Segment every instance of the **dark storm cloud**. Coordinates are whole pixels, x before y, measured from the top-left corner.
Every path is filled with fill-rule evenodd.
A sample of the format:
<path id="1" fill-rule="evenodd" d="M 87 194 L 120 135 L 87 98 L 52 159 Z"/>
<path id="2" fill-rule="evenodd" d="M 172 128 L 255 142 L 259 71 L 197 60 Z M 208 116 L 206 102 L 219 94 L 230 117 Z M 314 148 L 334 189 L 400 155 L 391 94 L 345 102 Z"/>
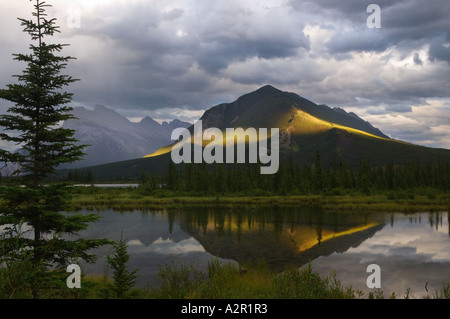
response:
<path id="1" fill-rule="evenodd" d="M 330 51 L 334 54 L 340 54 L 348 52 L 371 51 L 378 52 L 382 52 L 386 50 L 391 44 L 386 41 L 384 34 L 384 29 L 378 30 L 374 30 L 366 28 L 361 30 L 353 30 L 341 32 L 339 36 L 333 37 L 333 39 L 329 41 L 327 45 Z"/>
<path id="2" fill-rule="evenodd" d="M 449 32 L 444 35 L 437 37 L 434 38 L 430 45 L 429 54 L 430 52 L 430 58 L 432 61 L 437 60 L 441 60 L 446 61 L 450 63 L 450 29 Z"/>
<path id="3" fill-rule="evenodd" d="M 446 0 L 432 0 L 425 2 L 421 0 L 395 0 L 363 1 L 357 0 L 347 1 L 317 0 L 304 2 L 292 1 L 292 6 L 300 10 L 311 7 L 313 11 L 325 17 L 323 22 L 327 24 L 331 21 L 338 34 L 330 40 L 327 46 L 331 53 L 337 53 L 367 51 L 381 52 L 392 46 L 397 46 L 406 50 L 416 48 L 423 45 L 431 45 L 429 50 L 430 58 L 446 61 L 450 60 L 448 47 L 450 31 L 450 2 Z M 381 7 L 381 29 L 369 31 L 366 25 L 367 19 L 371 13 L 366 12 L 368 5 L 374 3 Z"/>
<path id="4" fill-rule="evenodd" d="M 414 56 L 414 63 L 418 65 L 423 65 L 423 61 L 421 59 L 419 54 L 417 53 L 415 53 Z"/>
<path id="5" fill-rule="evenodd" d="M 420 109 L 429 107 L 426 99 L 450 99 L 450 1 L 446 0 L 290 0 L 228 1 L 192 0 L 148 1 L 62 0 L 54 3 L 53 11 L 62 27 L 57 40 L 72 44 L 64 52 L 78 58 L 69 64 L 67 72 L 82 81 L 71 85 L 70 91 L 74 93 L 74 103 L 89 106 L 101 104 L 124 111 L 131 119 L 153 114 L 168 120 L 170 116 L 191 119 L 200 111 L 223 102 L 229 102 L 265 84 L 272 84 L 280 89 L 297 93 L 317 103 L 325 103 L 332 107 L 352 107 L 358 115 L 368 114 L 370 119 L 379 120 L 384 112 L 389 113 L 393 119 L 411 117 Z M 3 27 L 0 31 L 0 87 L 11 82 L 11 75 L 20 71 L 22 66 L 11 62 L 11 54 L 25 51 L 28 43 L 15 16 L 28 16 L 32 8 L 25 9 L 15 0 L 0 0 L 0 15 Z M 367 6 L 374 3 L 381 7 L 381 29 L 369 29 L 366 22 L 368 17 Z M 81 10 L 81 28 L 66 27 L 68 5 L 79 5 Z M 445 117 L 436 116 L 432 126 L 440 127 L 445 124 Z M 437 130 L 426 130 L 428 139 L 438 136 Z M 377 125 L 383 130 L 383 122 L 378 120 Z M 434 110 L 440 110 L 439 106 L 433 104 Z M 426 127 L 427 118 L 421 120 Z"/>
<path id="6" fill-rule="evenodd" d="M 272 14 L 268 12 L 262 16 L 248 10 L 237 14 L 219 11 L 209 13 L 216 18 L 203 19 L 193 10 L 174 9 L 167 13 L 155 11 L 151 3 L 140 3 L 138 7 L 134 6 L 130 8 L 124 5 L 120 18 L 100 20 L 92 23 L 93 28 L 87 27 L 84 31 L 91 35 L 96 33 L 109 38 L 117 43 L 120 47 L 133 48 L 138 54 L 151 60 L 170 55 L 172 59 L 189 56 L 192 63 L 196 63 L 209 72 L 214 74 L 219 70 L 227 67 L 231 61 L 241 61 L 254 56 L 270 59 L 272 58 L 294 56 L 300 48 L 308 49 L 309 43 L 298 25 L 285 24 L 280 21 L 280 14 Z M 180 20 L 184 15 L 188 16 L 185 20 L 179 21 L 180 27 L 176 27 L 174 21 Z M 170 67 L 168 63 L 158 64 L 161 67 Z M 127 23 L 134 20 L 136 23 Z M 184 66 L 189 67 L 189 63 Z"/>
<path id="7" fill-rule="evenodd" d="M 282 35 L 278 36 L 274 35 L 270 37 L 262 38 L 250 38 L 243 34 L 236 39 L 224 38 L 218 38 L 208 42 L 203 42 L 199 44 L 205 48 L 198 55 L 197 60 L 202 67 L 210 73 L 214 74 L 223 69 L 226 69 L 231 62 L 236 61 L 244 61 L 250 58 L 255 57 L 266 59 L 282 58 L 294 56 L 298 53 L 298 49 L 303 48 L 308 49 L 308 41 L 303 37 L 299 36 L 292 39 L 289 39 Z"/>
<path id="8" fill-rule="evenodd" d="M 113 85 L 118 88 L 105 96 L 104 104 L 122 106 L 127 102 L 143 108 L 179 107 L 189 105 L 193 108 L 206 108 L 206 103 L 214 100 L 213 94 L 215 86 L 222 85 L 222 92 L 231 87 L 223 83 L 217 84 L 222 76 L 220 72 L 227 69 L 231 63 L 248 60 L 255 57 L 269 60 L 279 58 L 296 57 L 301 50 L 305 51 L 309 50 L 309 39 L 303 34 L 303 22 L 285 18 L 284 8 L 276 8 L 272 10 L 241 8 L 240 4 L 220 5 L 214 6 L 210 4 L 166 10 L 149 2 L 141 2 L 132 5 L 118 4 L 113 7 L 107 5 L 84 19 L 82 28 L 70 32 L 73 37 L 83 36 L 94 40 L 95 56 L 87 57 L 99 72 L 115 74 L 117 79 Z M 87 100 L 100 90 L 97 79 L 93 77 L 84 81 L 95 82 L 87 86 L 92 88 L 76 96 L 81 100 Z"/>

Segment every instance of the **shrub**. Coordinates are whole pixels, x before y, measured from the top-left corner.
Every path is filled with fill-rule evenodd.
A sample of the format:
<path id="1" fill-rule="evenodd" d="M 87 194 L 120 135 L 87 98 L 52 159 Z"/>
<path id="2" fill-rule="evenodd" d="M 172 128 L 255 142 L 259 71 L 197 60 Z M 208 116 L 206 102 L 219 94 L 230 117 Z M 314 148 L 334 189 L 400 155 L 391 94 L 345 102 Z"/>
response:
<path id="1" fill-rule="evenodd" d="M 107 262 L 112 268 L 114 270 L 113 275 L 114 282 L 113 286 L 113 290 L 117 298 L 124 298 L 128 296 L 135 283 L 137 269 L 132 271 L 128 270 L 127 262 L 129 261 L 130 257 L 127 251 L 127 246 L 122 234 L 121 239 L 117 242 L 112 243 L 115 250 L 113 256 L 107 255 Z"/>
<path id="2" fill-rule="evenodd" d="M 165 263 L 164 267 L 160 267 L 159 276 L 161 286 L 157 295 L 162 298 L 173 299 L 178 299 L 185 298 L 193 289 L 198 282 L 201 281 L 203 276 L 196 266 L 189 264 L 183 264 L 177 259 L 172 259 L 170 263 Z"/>

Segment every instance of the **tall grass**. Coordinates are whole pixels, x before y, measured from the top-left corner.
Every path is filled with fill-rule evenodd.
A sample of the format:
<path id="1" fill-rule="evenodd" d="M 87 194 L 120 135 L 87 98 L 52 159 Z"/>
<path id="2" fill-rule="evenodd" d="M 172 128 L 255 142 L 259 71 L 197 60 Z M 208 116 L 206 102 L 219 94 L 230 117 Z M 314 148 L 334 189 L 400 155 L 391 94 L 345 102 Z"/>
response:
<path id="1" fill-rule="evenodd" d="M 275 274 L 268 269 L 266 264 L 262 262 L 255 266 L 242 267 L 231 263 L 223 263 L 215 259 L 210 262 L 206 272 L 202 272 L 191 265 L 184 265 L 180 263 L 168 265 L 160 269 L 161 287 L 151 293 L 155 298 L 196 299 L 344 299 L 361 297 L 361 293 L 349 288 L 344 288 L 338 280 L 333 275 L 323 278 L 309 268 L 302 270 L 292 268 L 280 274 Z"/>
<path id="2" fill-rule="evenodd" d="M 385 295 L 383 291 L 379 289 L 365 295 L 361 290 L 355 290 L 349 286 L 344 286 L 337 278 L 335 272 L 323 277 L 313 271 L 311 265 L 305 268 L 299 269 L 293 267 L 281 273 L 272 273 L 264 262 L 260 262 L 258 265 L 245 267 L 230 263 L 221 263 L 217 258 L 210 261 L 206 271 L 199 271 L 197 267 L 179 262 L 164 265 L 160 270 L 161 287 L 149 291 L 148 298 L 180 299 L 387 299 L 397 299 L 396 293 Z M 443 288 L 423 297 L 425 299 L 450 299 L 450 282 L 443 283 Z M 406 295 L 400 298 L 409 299 L 409 289 L 407 289 Z"/>
<path id="3" fill-rule="evenodd" d="M 160 286 L 151 288 L 135 288 L 130 291 L 127 298 L 134 299 L 374 299 L 397 298 L 396 294 L 385 296 L 383 291 L 377 290 L 366 295 L 361 291 L 342 285 L 334 273 L 324 277 L 313 271 L 311 265 L 303 269 L 291 268 L 281 273 L 274 273 L 268 269 L 266 264 L 262 262 L 255 266 L 251 265 L 244 267 L 231 263 L 223 263 L 217 259 L 211 260 L 206 270 L 200 270 L 198 266 L 183 263 L 174 258 L 170 263 L 166 263 L 160 267 L 159 278 Z M 105 275 L 95 277 L 83 277 L 81 289 L 75 291 L 62 286 L 57 291 L 53 289 L 46 292 L 43 298 L 54 299 L 103 299 L 118 298 L 112 293 L 113 281 Z M 433 299 L 450 299 L 450 282 L 446 282 L 441 289 L 422 297 Z M 30 298 L 30 296 L 18 290 L 13 293 L 6 285 L 0 285 L 0 299 L 7 298 Z M 4 281 L 7 269 L 0 269 L 0 278 L 4 284 L 11 281 Z M 26 275 L 16 268 L 15 278 Z M 409 288 L 406 295 L 399 298 L 409 298 Z"/>
<path id="4" fill-rule="evenodd" d="M 408 212 L 428 210 L 448 210 L 450 206 L 450 197 L 448 192 L 441 193 L 428 189 L 419 189 L 407 191 L 389 191 L 368 195 L 358 193 L 344 194 L 327 194 L 284 196 L 248 196 L 235 194 L 215 195 L 189 196 L 174 192 L 160 190 L 166 195 L 143 194 L 139 188 L 116 188 L 81 187 L 76 189 L 76 194 L 73 196 L 71 210 L 78 211 L 83 209 L 98 210 L 113 209 L 119 211 L 131 211 L 140 209 L 157 210 L 186 207 L 217 206 L 234 208 L 238 207 L 287 206 L 317 206 L 325 210 L 342 211 L 353 211 L 357 210 L 372 211 L 383 211 Z"/>

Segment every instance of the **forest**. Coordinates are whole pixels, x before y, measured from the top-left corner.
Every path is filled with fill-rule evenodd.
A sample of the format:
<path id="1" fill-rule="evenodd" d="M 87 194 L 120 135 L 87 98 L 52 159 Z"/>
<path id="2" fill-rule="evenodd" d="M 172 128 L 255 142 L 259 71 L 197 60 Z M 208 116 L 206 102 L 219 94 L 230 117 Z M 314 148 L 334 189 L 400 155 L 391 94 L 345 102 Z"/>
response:
<path id="1" fill-rule="evenodd" d="M 450 185 L 450 163 L 442 163 L 439 159 L 435 162 L 423 163 L 416 161 L 402 165 L 389 164 L 382 167 L 372 166 L 369 159 L 362 159 L 358 168 L 350 168 L 343 163 L 335 161 L 331 166 L 325 166 L 321 164 L 320 152 L 316 152 L 316 160 L 314 165 L 306 165 L 301 167 L 295 164 L 291 157 L 286 158 L 280 165 L 279 171 L 273 175 L 261 175 L 258 164 L 233 164 L 187 164 L 180 166 L 169 162 L 167 172 L 160 174 L 142 172 L 138 184 L 150 192 L 155 189 L 162 188 L 181 194 L 198 195 L 236 194 L 257 196 L 322 194 L 327 195 L 342 195 L 348 192 L 359 192 L 365 195 L 369 195 L 373 193 L 400 190 L 426 189 L 446 192 Z"/>

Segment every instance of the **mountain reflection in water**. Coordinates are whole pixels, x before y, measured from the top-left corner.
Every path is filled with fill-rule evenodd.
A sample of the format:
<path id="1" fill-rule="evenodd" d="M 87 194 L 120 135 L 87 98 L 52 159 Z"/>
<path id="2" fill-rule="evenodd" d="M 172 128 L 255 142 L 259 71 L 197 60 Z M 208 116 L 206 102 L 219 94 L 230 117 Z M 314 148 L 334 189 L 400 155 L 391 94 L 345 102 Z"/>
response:
<path id="1" fill-rule="evenodd" d="M 122 233 L 127 242 L 130 256 L 129 267 L 140 270 L 137 285 L 141 287 L 157 285 L 160 267 L 175 260 L 185 264 L 193 264 L 204 270 L 214 256 L 224 261 L 246 265 L 264 261 L 272 271 L 283 271 L 289 266 L 304 267 L 311 263 L 313 270 L 326 277 L 334 271 L 344 286 L 351 286 L 355 289 L 367 290 L 366 281 L 368 274 L 365 267 L 373 263 L 380 265 L 382 273 L 382 289 L 388 294 L 395 292 L 400 298 L 411 287 L 410 297 L 426 296 L 425 283 L 430 292 L 442 288 L 442 284 L 450 280 L 450 229 L 448 212 L 404 214 L 347 212 L 325 212 L 319 209 L 302 207 L 278 207 L 247 209 L 197 208 L 163 211 L 147 211 L 119 212 L 108 210 L 98 212 L 102 217 L 100 222 L 91 224 L 88 229 L 78 235 L 87 238 L 107 238 L 118 241 Z M 99 258 L 95 265 L 84 265 L 83 272 L 102 275 L 105 271 L 105 254 L 111 254 L 111 247 L 106 246 L 95 251 Z"/>
<path id="2" fill-rule="evenodd" d="M 177 220 L 184 231 L 199 241 L 206 251 L 216 256 L 235 260 L 241 264 L 252 263 L 263 261 L 274 271 L 283 271 L 290 265 L 298 267 L 320 256 L 325 256 L 337 251 L 344 251 L 353 246 L 357 246 L 383 227 L 383 220 L 374 214 L 348 213 L 326 213 L 319 209 L 307 208 L 272 208 L 244 209 L 229 211 L 225 209 L 192 209 L 169 213 L 173 215 L 172 219 Z"/>
<path id="3" fill-rule="evenodd" d="M 129 264 L 132 269 L 139 268 L 139 285 L 144 287 L 146 283 L 156 284 L 160 266 L 172 262 L 174 257 L 185 263 L 192 263 L 204 268 L 215 255 L 224 261 L 231 261 L 243 264 L 263 262 L 273 271 L 283 271 L 289 266 L 299 267 L 320 256 L 326 256 L 334 252 L 345 251 L 351 247 L 356 247 L 383 227 L 384 219 L 381 214 L 358 213 L 331 213 L 312 208 L 280 208 L 234 209 L 216 208 L 195 208 L 154 212 L 150 211 L 138 211 L 121 213 L 110 210 L 99 212 L 102 217 L 100 222 L 92 224 L 80 236 L 87 238 L 108 238 L 112 240 L 119 240 L 122 232 L 127 241 L 129 253 L 131 257 Z M 103 274 L 105 270 L 104 256 L 111 253 L 111 247 L 104 247 L 94 252 L 100 257 L 95 265 L 85 265 L 85 270 L 90 273 Z"/>

